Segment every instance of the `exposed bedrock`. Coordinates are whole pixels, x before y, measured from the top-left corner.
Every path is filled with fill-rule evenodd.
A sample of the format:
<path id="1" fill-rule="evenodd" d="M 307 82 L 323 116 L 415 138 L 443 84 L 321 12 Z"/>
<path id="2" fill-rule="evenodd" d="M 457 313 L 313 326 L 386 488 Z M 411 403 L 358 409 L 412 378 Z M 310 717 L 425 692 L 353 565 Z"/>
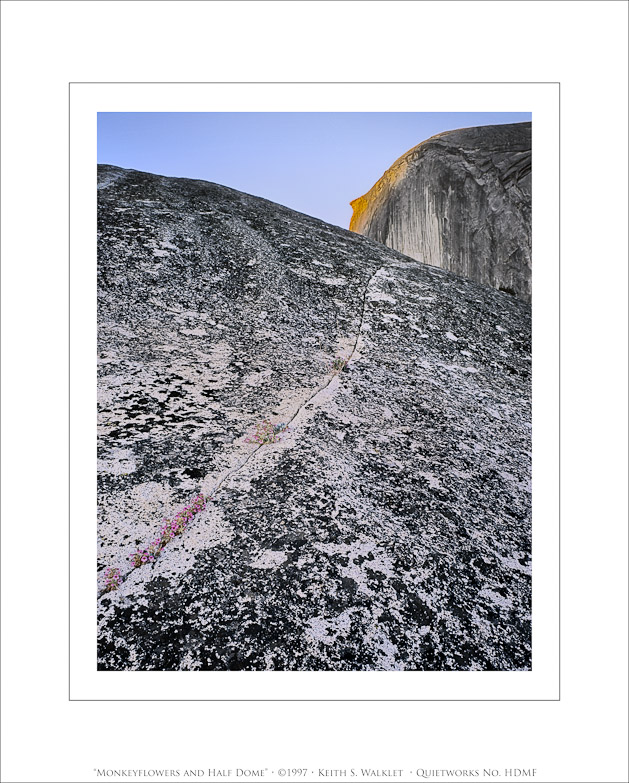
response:
<path id="1" fill-rule="evenodd" d="M 468 128 L 439 134 L 416 146 L 396 161 L 366 194 L 351 202 L 354 211 L 349 229 L 372 238 L 410 257 L 515 295 L 528 302 L 531 297 L 531 122 Z"/>
<path id="2" fill-rule="evenodd" d="M 531 666 L 530 306 L 511 296 L 410 259 L 374 241 L 272 203 L 207 182 L 168 178 L 104 166 L 99 168 L 98 247 L 99 340 L 98 345 L 98 667 L 103 670 L 523 670 Z M 153 561 L 134 569 L 127 557 L 158 536 L 163 517 L 170 519 L 200 491 L 214 498 Z M 288 425 L 276 442 L 254 442 L 257 424 Z M 119 589 L 104 593 L 106 568 L 120 569 Z"/>

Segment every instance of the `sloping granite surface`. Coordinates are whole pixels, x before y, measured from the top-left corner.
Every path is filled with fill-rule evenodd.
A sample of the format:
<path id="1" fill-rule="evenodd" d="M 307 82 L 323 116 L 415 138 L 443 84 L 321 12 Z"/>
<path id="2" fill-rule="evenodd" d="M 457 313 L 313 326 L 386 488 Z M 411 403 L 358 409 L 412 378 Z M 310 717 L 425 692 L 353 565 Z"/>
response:
<path id="1" fill-rule="evenodd" d="M 531 122 L 477 127 L 441 133 L 417 145 L 394 163 L 368 193 L 351 202 L 354 211 L 349 229 L 370 237 L 422 262 L 443 268 L 481 283 L 513 294 L 526 301 L 531 300 Z"/>
<path id="2" fill-rule="evenodd" d="M 521 670 L 531 666 L 530 391 L 530 307 L 513 297 L 412 260 L 376 242 L 264 200 L 206 182 L 168 178 L 102 165 L 99 169 L 98 246 L 98 668 L 104 670 Z M 199 492 L 214 497 L 154 562 L 133 569 L 128 557 L 158 535 L 162 518 L 171 518 Z M 261 421 L 287 425 L 278 442 L 259 445 L 251 437 Z M 119 589 L 105 592 L 107 568 L 120 570 Z"/>

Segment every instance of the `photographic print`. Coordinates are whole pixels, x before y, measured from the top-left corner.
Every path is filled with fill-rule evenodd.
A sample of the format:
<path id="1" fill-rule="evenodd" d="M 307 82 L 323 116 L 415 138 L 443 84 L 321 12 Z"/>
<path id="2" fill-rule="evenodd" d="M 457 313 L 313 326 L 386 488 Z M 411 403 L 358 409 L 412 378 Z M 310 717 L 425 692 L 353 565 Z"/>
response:
<path id="1" fill-rule="evenodd" d="M 532 118 L 530 113 L 281 113 L 102 113 L 98 114 L 97 607 L 98 671 L 529 671 L 531 667 L 531 300 Z"/>

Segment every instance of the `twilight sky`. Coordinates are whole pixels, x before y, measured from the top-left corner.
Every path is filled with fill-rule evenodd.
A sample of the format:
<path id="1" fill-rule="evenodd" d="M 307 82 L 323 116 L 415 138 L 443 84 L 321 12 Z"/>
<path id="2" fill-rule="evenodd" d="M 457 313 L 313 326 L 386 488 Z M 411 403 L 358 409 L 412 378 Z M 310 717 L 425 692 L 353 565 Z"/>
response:
<path id="1" fill-rule="evenodd" d="M 206 180 L 262 197 L 348 229 L 352 212 L 349 202 L 368 191 L 390 165 L 408 150 L 436 133 L 464 127 L 530 121 L 533 116 L 528 112 L 509 113 L 351 113 L 98 113 L 98 162 L 164 175 Z"/>

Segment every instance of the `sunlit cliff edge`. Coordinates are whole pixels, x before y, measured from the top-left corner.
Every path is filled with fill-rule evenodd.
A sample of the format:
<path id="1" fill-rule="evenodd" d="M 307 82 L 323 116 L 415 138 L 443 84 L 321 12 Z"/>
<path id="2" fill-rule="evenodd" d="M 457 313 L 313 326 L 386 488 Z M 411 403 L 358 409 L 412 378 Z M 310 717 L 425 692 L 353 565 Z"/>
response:
<path id="1" fill-rule="evenodd" d="M 419 144 L 398 158 L 366 194 L 350 202 L 353 209 L 350 230 L 372 238 L 416 260 L 439 267 L 530 301 L 531 295 L 531 122 L 468 128 L 441 133 Z"/>

